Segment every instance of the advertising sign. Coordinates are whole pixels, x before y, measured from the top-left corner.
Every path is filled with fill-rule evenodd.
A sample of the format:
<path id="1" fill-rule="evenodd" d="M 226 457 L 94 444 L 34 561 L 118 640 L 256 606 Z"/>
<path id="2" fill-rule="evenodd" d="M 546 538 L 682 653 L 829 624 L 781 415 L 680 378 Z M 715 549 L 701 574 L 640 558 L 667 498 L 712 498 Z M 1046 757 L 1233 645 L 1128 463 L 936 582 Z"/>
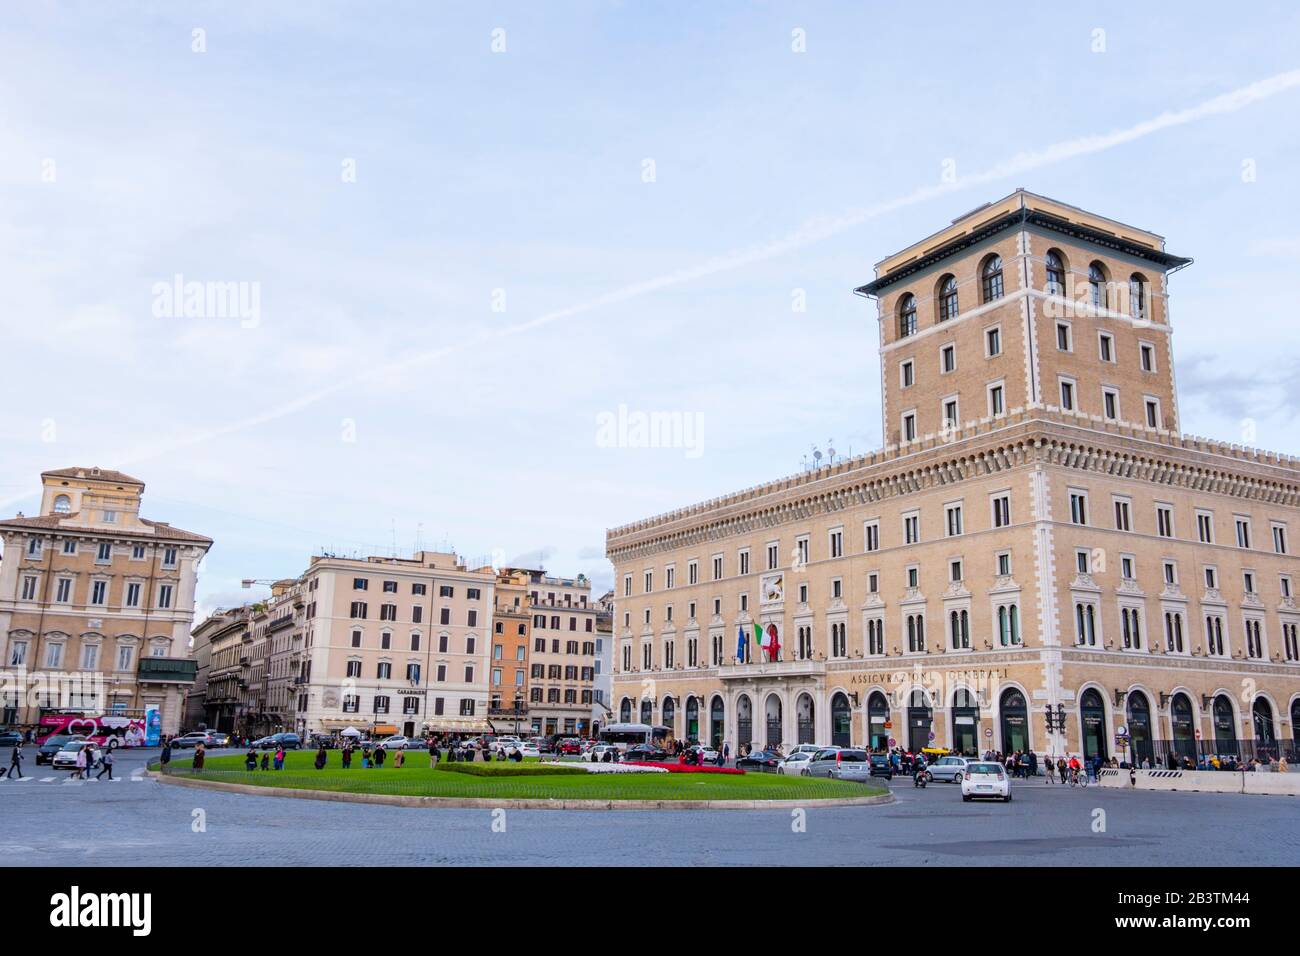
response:
<path id="1" fill-rule="evenodd" d="M 146 745 L 147 738 L 145 721 L 141 719 L 107 715 L 89 716 L 77 714 L 47 715 L 40 718 L 36 739 L 39 744 L 52 735 L 70 735 L 81 734 L 100 746 L 117 747 L 136 747 Z"/>

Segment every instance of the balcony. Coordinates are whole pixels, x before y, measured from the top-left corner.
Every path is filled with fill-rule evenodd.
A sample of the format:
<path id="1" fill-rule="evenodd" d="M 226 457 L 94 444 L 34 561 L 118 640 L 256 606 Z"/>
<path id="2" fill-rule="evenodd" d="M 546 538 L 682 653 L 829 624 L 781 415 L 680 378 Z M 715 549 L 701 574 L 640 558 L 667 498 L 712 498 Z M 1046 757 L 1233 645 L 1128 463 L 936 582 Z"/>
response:
<path id="1" fill-rule="evenodd" d="M 529 711 L 529 707 L 527 703 L 520 702 L 517 712 L 514 705 L 488 706 L 488 717 L 512 718 L 516 716 L 522 718 L 527 716 Z"/>
<path id="2" fill-rule="evenodd" d="M 138 679 L 142 682 L 177 683 L 194 683 L 196 675 L 197 661 L 186 658 L 156 657 L 140 657 L 138 672 Z"/>
<path id="3" fill-rule="evenodd" d="M 724 680 L 733 679 L 779 678 L 820 676 L 826 673 L 826 661 L 810 660 L 788 660 L 790 661 L 758 662 L 717 668 L 717 675 Z"/>

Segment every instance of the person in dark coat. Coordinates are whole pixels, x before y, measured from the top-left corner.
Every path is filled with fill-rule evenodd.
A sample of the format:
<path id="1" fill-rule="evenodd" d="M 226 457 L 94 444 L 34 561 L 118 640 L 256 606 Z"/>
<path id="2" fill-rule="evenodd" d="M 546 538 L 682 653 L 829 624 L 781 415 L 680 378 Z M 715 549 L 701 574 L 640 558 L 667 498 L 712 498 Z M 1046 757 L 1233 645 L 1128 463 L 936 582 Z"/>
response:
<path id="1" fill-rule="evenodd" d="M 325 767 L 327 760 L 327 755 L 323 743 L 318 750 L 315 759 L 315 767 L 317 770 L 321 770 Z"/>
<path id="2" fill-rule="evenodd" d="M 270 753 L 264 751 L 261 756 L 260 765 L 260 769 L 263 771 L 269 771 L 270 767 Z"/>
<path id="3" fill-rule="evenodd" d="M 195 749 L 192 765 L 194 770 L 199 771 L 203 769 L 206 754 L 205 749 L 203 744 L 198 744 Z"/>
<path id="4" fill-rule="evenodd" d="M 164 742 L 160 755 L 160 764 L 164 770 L 170 762 L 172 754 L 170 738 Z"/>
<path id="5" fill-rule="evenodd" d="M 9 766 L 4 770 L 0 772 L 0 776 L 7 776 L 12 779 L 15 776 L 20 779 L 24 776 L 21 772 L 21 764 L 23 756 L 21 750 L 21 744 L 16 744 L 13 748 Z"/>
<path id="6" fill-rule="evenodd" d="M 246 770 L 251 772 L 257 770 L 257 755 L 256 750 L 250 748 L 246 755 L 245 762 Z"/>
<path id="7" fill-rule="evenodd" d="M 341 755 L 342 769 L 349 769 L 351 765 L 352 755 L 353 748 L 352 748 L 351 744 L 344 744 Z"/>

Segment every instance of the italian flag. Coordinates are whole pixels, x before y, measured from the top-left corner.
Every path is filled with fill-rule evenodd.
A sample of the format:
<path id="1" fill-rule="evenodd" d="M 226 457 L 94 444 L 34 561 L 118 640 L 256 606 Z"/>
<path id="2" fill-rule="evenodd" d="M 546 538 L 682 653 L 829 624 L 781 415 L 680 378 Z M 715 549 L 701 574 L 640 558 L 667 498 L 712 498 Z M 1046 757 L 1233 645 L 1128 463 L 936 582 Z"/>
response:
<path id="1" fill-rule="evenodd" d="M 755 636 L 755 640 L 756 646 L 760 647 L 765 651 L 769 645 L 769 640 L 762 628 L 756 621 L 753 625 Z"/>

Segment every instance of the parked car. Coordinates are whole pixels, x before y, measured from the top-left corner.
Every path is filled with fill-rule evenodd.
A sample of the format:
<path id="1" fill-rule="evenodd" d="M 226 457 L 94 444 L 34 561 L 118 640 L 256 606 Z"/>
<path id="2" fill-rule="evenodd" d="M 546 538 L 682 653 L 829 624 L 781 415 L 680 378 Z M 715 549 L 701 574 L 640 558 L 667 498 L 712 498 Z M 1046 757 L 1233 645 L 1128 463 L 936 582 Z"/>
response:
<path id="1" fill-rule="evenodd" d="M 971 761 L 966 767 L 961 779 L 962 798 L 965 803 L 978 798 L 1000 799 L 1009 803 L 1012 799 L 1010 779 L 1002 765 L 995 762 Z"/>
<path id="2" fill-rule="evenodd" d="M 669 758 L 667 752 L 661 748 L 650 745 L 641 744 L 628 748 L 622 759 L 626 761 L 657 762 L 666 762 Z"/>
<path id="3" fill-rule="evenodd" d="M 870 756 L 866 751 L 843 748 L 825 748 L 814 755 L 808 766 L 808 776 L 852 780 L 865 780 L 873 776 Z"/>
<path id="4" fill-rule="evenodd" d="M 72 740 L 66 743 L 53 754 L 52 765 L 53 769 L 76 769 L 77 753 L 87 746 L 87 740 L 83 738 L 79 740 Z M 102 757 L 102 752 L 97 745 L 91 744 L 92 749 L 87 767 L 91 766 Z"/>
<path id="5" fill-rule="evenodd" d="M 888 780 L 892 780 L 893 774 L 893 766 L 888 754 L 872 754 L 870 758 L 871 766 L 870 776 L 880 776 L 884 777 Z"/>
<path id="6" fill-rule="evenodd" d="M 286 732 L 272 735 L 269 739 L 272 742 L 267 746 L 280 746 L 286 749 L 291 749 L 296 750 L 301 749 L 302 745 L 301 737 L 296 733 Z"/>
<path id="7" fill-rule="evenodd" d="M 173 750 L 197 747 L 197 745 L 202 744 L 206 747 L 212 746 L 212 735 L 205 731 L 198 731 L 176 737 L 171 740 L 171 746 Z"/>
<path id="8" fill-rule="evenodd" d="M 788 756 L 778 764 L 777 773 L 783 775 L 790 775 L 807 776 L 807 768 L 814 754 L 813 752 L 798 750 Z"/>
<path id="9" fill-rule="evenodd" d="M 710 763 L 717 764 L 720 760 L 720 755 L 716 748 L 709 744 L 696 744 L 690 748 L 698 753 L 702 763 Z"/>
<path id="10" fill-rule="evenodd" d="M 516 751 L 523 757 L 528 758 L 540 758 L 541 753 L 538 747 L 530 742 L 518 742 L 507 749 L 507 756 Z"/>
<path id="11" fill-rule="evenodd" d="M 945 756 L 928 765 L 927 772 L 929 781 L 940 780 L 956 784 L 960 782 L 968 764 L 977 762 L 970 758 L 955 756 Z"/>
<path id="12" fill-rule="evenodd" d="M 751 752 L 748 756 L 737 758 L 735 765 L 738 769 L 749 771 L 776 772 L 779 765 L 784 758 L 779 752 L 759 750 Z"/>
<path id="13" fill-rule="evenodd" d="M 265 749 L 274 746 L 274 735 L 269 735 L 254 740 L 250 742 L 249 747 L 259 749 Z"/>
<path id="14" fill-rule="evenodd" d="M 222 748 L 229 747 L 231 743 L 231 739 L 230 735 L 223 732 L 215 731 L 209 731 L 210 742 L 207 746 Z"/>
<path id="15" fill-rule="evenodd" d="M 618 746 L 611 744 L 605 744 L 601 743 L 594 746 L 588 751 L 581 755 L 580 760 L 588 762 L 604 762 L 605 753 L 612 751 L 618 751 Z"/>
<path id="16" fill-rule="evenodd" d="M 567 738 L 560 741 L 558 745 L 557 752 L 561 755 L 580 755 L 582 752 L 582 746 L 580 741 L 575 738 Z"/>
<path id="17" fill-rule="evenodd" d="M 828 748 L 813 744 L 799 744 L 792 750 L 791 755 L 798 753 L 805 753 L 814 754 L 821 750 Z"/>
<path id="18" fill-rule="evenodd" d="M 491 748 L 493 752 L 504 750 L 508 752 L 511 747 L 518 747 L 522 742 L 519 737 L 512 735 L 505 735 L 496 738 L 492 741 Z"/>
<path id="19" fill-rule="evenodd" d="M 18 731 L 10 730 L 0 731 L 0 746 L 12 747 L 23 743 L 24 739 L 24 735 Z"/>
<path id="20" fill-rule="evenodd" d="M 380 745 L 387 751 L 400 750 L 405 750 L 410 745 L 410 741 L 405 735 L 392 735 L 380 741 Z"/>
<path id="21" fill-rule="evenodd" d="M 49 737 L 38 747 L 35 760 L 37 764 L 47 763 L 52 765 L 54 755 L 62 749 L 65 744 L 75 741 L 82 741 L 86 739 L 85 735 L 77 734 L 75 735 L 53 735 Z"/>

